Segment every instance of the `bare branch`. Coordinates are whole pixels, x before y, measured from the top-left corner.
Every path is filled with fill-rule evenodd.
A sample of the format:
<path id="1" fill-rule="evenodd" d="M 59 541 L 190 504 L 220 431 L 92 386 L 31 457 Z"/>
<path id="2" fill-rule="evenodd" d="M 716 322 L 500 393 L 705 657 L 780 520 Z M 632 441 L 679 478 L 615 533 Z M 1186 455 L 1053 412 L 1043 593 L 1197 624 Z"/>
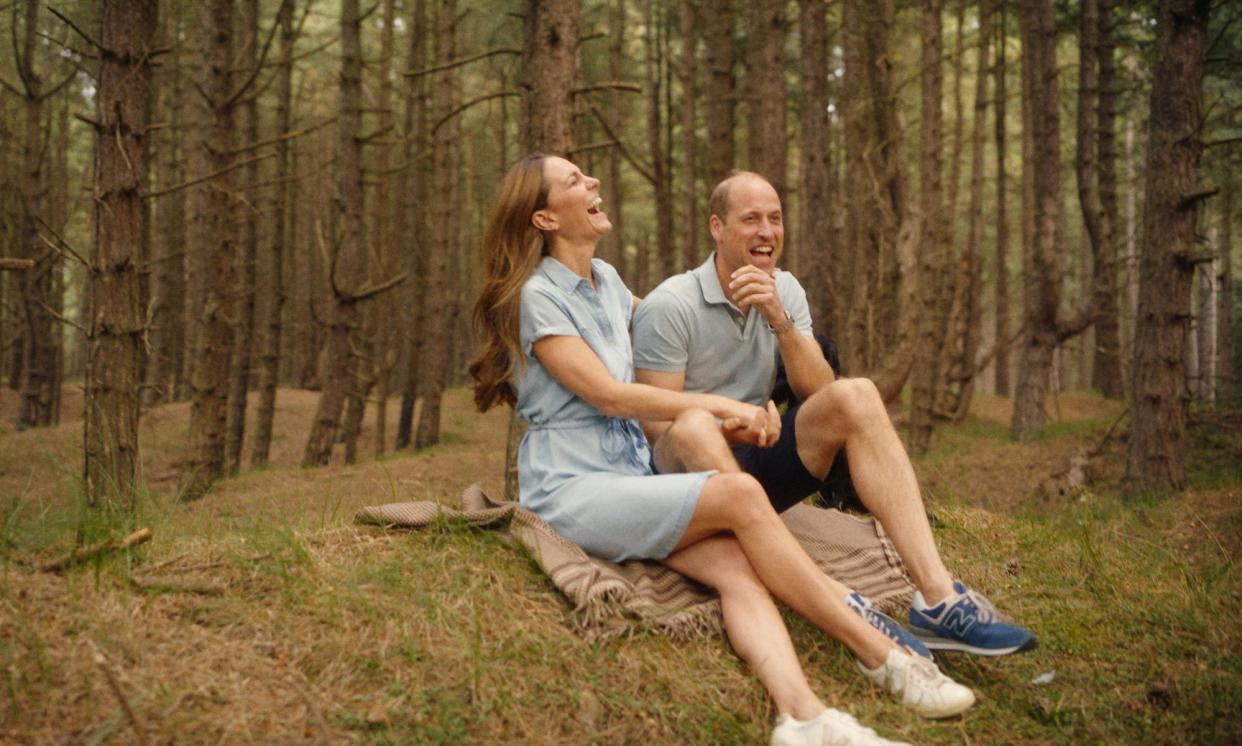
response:
<path id="1" fill-rule="evenodd" d="M 577 95 L 604 90 L 622 90 L 637 93 L 643 93 L 643 88 L 641 85 L 626 81 L 603 81 L 593 84 L 576 88 L 571 90 L 571 94 Z"/>
<path id="2" fill-rule="evenodd" d="M 0 271 L 13 270 L 23 270 L 35 267 L 35 262 L 30 259 L 7 257 L 0 257 Z"/>
<path id="3" fill-rule="evenodd" d="M 393 288 L 402 283 L 406 278 L 406 273 L 402 273 L 378 284 L 367 284 L 355 292 L 348 292 L 338 289 L 343 298 L 348 301 L 360 301 L 371 297 Z"/>
<path id="4" fill-rule="evenodd" d="M 207 175 L 144 195 L 144 199 L 154 199 L 182 189 L 190 187 L 213 179 L 237 168 L 274 157 L 274 152 L 239 161 Z"/>
<path id="5" fill-rule="evenodd" d="M 224 107 L 230 106 L 244 96 L 251 87 L 262 69 L 279 24 L 273 20 L 262 49 L 259 59 L 250 71 L 246 80 L 225 100 Z M 290 0 L 282 0 L 281 8 L 277 12 L 277 17 L 289 1 Z"/>
<path id="6" fill-rule="evenodd" d="M 498 98 L 509 97 L 517 97 L 521 95 L 518 91 L 506 90 L 481 96 L 466 102 L 457 107 L 438 120 L 431 129 L 431 134 L 434 136 L 443 125 L 467 109 L 477 104 Z"/>
<path id="7" fill-rule="evenodd" d="M 1217 194 L 1221 190 L 1217 186 L 1203 186 L 1196 190 L 1187 194 L 1183 195 L 1178 205 L 1178 210 L 1184 210 L 1192 208 L 1199 202 Z"/>
<path id="8" fill-rule="evenodd" d="M 592 112 L 603 128 L 606 135 L 615 141 L 620 149 L 622 155 L 645 179 L 653 185 L 656 184 L 656 180 L 650 170 L 644 167 L 630 151 L 622 139 L 618 137 L 609 125 L 606 119 L 595 105 L 591 102 L 590 107 Z"/>
<path id="9" fill-rule="evenodd" d="M 87 42 L 101 52 L 106 52 L 107 50 L 79 27 L 72 21 L 56 9 L 48 5 L 48 10 L 63 22 Z"/>
<path id="10" fill-rule="evenodd" d="M 56 320 L 65 325 L 75 328 L 85 336 L 89 336 L 89 331 L 82 325 L 66 317 L 40 300 L 39 304 L 41 308 Z"/>
<path id="11" fill-rule="evenodd" d="M 407 77 L 417 77 L 461 66 L 478 60 L 497 55 L 522 55 L 522 49 L 510 47 L 496 47 L 471 56 L 454 60 L 419 70 L 403 73 Z"/>
<path id="12" fill-rule="evenodd" d="M 337 121 L 337 117 L 333 116 L 321 122 L 299 130 L 289 132 L 282 135 L 265 140 L 247 144 L 241 147 L 225 151 L 229 155 L 234 155 L 268 146 L 287 140 L 294 139 L 312 133 Z"/>

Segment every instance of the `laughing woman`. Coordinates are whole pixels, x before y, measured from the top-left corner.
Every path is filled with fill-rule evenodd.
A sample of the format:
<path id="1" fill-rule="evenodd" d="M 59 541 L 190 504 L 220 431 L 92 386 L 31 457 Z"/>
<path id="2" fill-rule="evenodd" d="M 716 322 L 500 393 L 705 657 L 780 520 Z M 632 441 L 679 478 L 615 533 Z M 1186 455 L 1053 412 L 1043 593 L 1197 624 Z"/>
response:
<path id="1" fill-rule="evenodd" d="M 598 182 L 561 157 L 537 155 L 520 160 L 504 177 L 486 235 L 487 277 L 474 314 L 484 342 L 470 365 L 478 408 L 484 411 L 504 401 L 530 424 L 519 450 L 520 503 L 594 556 L 611 561 L 655 559 L 719 592 L 728 640 L 764 684 L 778 713 L 772 744 L 890 744 L 847 714 L 828 707 L 811 691 L 773 596 L 851 649 L 874 682 L 892 692 L 909 708 L 930 718 L 958 714 L 973 704 L 974 694 L 941 674 L 923 648 L 888 618 L 869 608 L 865 617 L 845 604 L 850 590 L 821 572 L 777 516 L 758 483 L 745 473 L 652 474 L 647 443 L 635 420 L 646 419 L 685 422 L 710 418 L 762 447 L 776 442 L 781 422 L 771 402 L 765 409 L 713 395 L 682 393 L 634 383 L 628 327 L 636 301 L 612 267 L 594 256 L 597 243 L 612 227 L 600 204 Z"/>

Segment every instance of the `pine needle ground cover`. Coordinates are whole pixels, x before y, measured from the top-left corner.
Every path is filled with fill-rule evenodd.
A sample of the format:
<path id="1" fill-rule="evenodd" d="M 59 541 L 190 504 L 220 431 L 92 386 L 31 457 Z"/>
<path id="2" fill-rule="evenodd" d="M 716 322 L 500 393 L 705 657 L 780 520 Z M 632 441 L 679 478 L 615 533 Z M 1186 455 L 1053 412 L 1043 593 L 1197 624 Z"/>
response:
<path id="1" fill-rule="evenodd" d="M 434 499 L 450 502 L 471 481 L 498 491 L 504 446 L 504 414 L 474 415 L 464 390 L 448 394 L 441 446 L 309 471 L 297 467 L 315 399 L 310 392 L 280 391 L 272 465 L 223 482 L 203 501 L 177 503 L 175 474 L 189 414 L 185 404 L 157 408 L 142 419 L 144 493 L 135 517 L 94 516 L 80 507 L 81 423 L 19 433 L 0 431 L 0 743 L 584 743 L 720 743 L 765 743 L 772 713 L 760 686 L 719 637 L 677 643 L 643 632 L 603 645 L 589 646 L 570 633 L 567 605 L 521 550 L 496 533 L 446 524 L 419 532 L 388 532 L 352 525 L 354 509 L 375 502 Z M 1037 442 L 1008 443 L 1006 402 L 981 396 L 963 425 L 937 430 L 931 454 L 918 462 L 938 540 L 951 568 L 1040 635 L 1037 651 L 995 660 L 943 653 L 940 665 L 979 694 L 980 703 L 958 719 L 933 724 L 910 715 L 864 681 L 841 646 L 795 618 L 790 622 L 804 665 L 825 702 L 848 710 L 886 735 L 923 743 L 1230 743 L 1242 740 L 1242 664 L 1239 660 L 1240 586 L 1234 560 L 1242 543 L 1242 420 L 1227 413 L 1198 417 L 1191 431 L 1191 488 L 1181 495 L 1118 496 L 1124 449 L 1123 406 L 1075 393 L 1049 402 L 1053 423 Z M 141 526 L 153 529 L 152 541 L 54 575 L 36 568 L 82 544 L 121 535 Z M 1063 488 L 1049 479 L 1083 451 L 1091 452 L 1085 485 Z"/>

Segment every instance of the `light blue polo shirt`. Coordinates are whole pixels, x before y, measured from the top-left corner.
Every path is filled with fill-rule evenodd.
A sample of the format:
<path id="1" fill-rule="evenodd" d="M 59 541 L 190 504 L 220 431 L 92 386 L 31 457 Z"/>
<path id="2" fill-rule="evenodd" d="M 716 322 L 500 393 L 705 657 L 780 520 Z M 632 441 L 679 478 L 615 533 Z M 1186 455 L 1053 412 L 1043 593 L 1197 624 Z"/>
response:
<path id="1" fill-rule="evenodd" d="M 779 342 L 759 310 L 752 308 L 745 315 L 725 297 L 715 270 L 715 252 L 701 266 L 666 280 L 641 301 L 633 320 L 634 366 L 640 368 L 663 372 L 685 372 L 685 391 L 717 394 L 758 406 L 766 405 L 774 386 Z M 799 332 L 807 336 L 812 336 L 811 317 L 805 291 L 791 273 L 777 270 L 775 278 L 777 293 Z"/>

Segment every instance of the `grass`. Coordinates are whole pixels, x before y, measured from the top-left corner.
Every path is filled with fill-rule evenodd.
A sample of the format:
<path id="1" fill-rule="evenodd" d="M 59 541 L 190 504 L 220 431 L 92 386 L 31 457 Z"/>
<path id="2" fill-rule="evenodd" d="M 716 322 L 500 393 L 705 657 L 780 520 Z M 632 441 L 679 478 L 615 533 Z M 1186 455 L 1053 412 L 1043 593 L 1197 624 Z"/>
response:
<path id="1" fill-rule="evenodd" d="M 449 392 L 443 443 L 419 455 L 402 453 L 313 471 L 296 467 L 315 396 L 281 390 L 273 465 L 224 481 L 205 499 L 185 505 L 174 500 L 177 452 L 188 412 L 184 405 L 161 406 L 142 420 L 145 488 L 135 517 L 99 516 L 78 506 L 79 423 L 0 437 L 0 743 L 134 743 L 124 699 L 153 743 L 349 742 L 366 744 L 507 743 L 757 743 L 766 741 L 772 710 L 755 678 L 718 637 L 675 644 L 651 633 L 591 646 L 571 634 L 566 603 L 528 557 L 499 534 L 445 523 L 410 533 L 355 527 L 351 515 L 361 505 L 398 500 L 451 500 L 470 481 L 498 490 L 505 428 L 503 414 L 473 415 L 464 391 Z M 829 704 L 847 709 L 888 736 L 926 743 L 1232 743 L 1242 741 L 1242 676 L 1238 624 L 1242 595 L 1234 559 L 1242 542 L 1240 429 L 1227 417 L 1191 427 L 1188 488 L 1183 494 L 1122 498 L 1117 491 L 1125 452 L 1118 432 L 1105 443 L 1086 487 L 1067 494 L 1045 495 L 1037 487 L 1081 449 L 1097 447 L 1124 407 L 1082 393 L 1058 397 L 1058 420 L 1034 443 L 1008 443 L 1006 402 L 981 396 L 966 423 L 937 431 L 933 451 L 916 462 L 937 519 L 936 537 L 952 568 L 1041 635 L 1038 650 L 1000 660 L 942 654 L 941 667 L 976 690 L 981 702 L 961 718 L 935 723 L 913 717 L 858 676 L 844 648 L 793 617 L 791 631 L 814 687 Z M 121 534 L 136 524 L 153 528 L 153 542 L 57 576 L 35 572 L 30 563 L 57 556 L 82 539 Z"/>

